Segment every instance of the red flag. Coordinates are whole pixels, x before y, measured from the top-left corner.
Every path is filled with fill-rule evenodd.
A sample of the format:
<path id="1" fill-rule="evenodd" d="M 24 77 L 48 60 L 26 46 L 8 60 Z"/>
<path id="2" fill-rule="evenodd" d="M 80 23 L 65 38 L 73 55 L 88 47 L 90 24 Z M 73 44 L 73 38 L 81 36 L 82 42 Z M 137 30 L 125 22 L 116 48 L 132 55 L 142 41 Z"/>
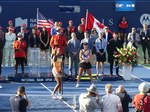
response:
<path id="1" fill-rule="evenodd" d="M 90 29 L 94 28 L 98 31 L 96 32 L 104 32 L 104 29 L 105 25 L 104 25 L 95 18 L 92 14 L 88 13 L 88 12 L 87 10 L 86 18 L 86 22 L 85 29 Z M 109 32 L 111 32 L 110 29 Z"/>

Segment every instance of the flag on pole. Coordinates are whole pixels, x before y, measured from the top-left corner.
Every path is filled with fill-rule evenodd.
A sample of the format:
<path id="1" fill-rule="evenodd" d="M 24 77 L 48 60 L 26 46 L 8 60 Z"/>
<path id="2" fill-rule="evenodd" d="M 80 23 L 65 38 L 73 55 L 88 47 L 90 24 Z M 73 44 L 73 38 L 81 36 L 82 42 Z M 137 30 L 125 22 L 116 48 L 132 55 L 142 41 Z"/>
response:
<path id="1" fill-rule="evenodd" d="M 48 29 L 50 29 L 54 27 L 54 23 L 49 19 L 48 19 L 44 16 L 37 10 L 37 26 L 38 28 L 42 28 L 44 26 Z"/>
<path id="2" fill-rule="evenodd" d="M 100 22 L 91 14 L 87 11 L 86 16 L 86 23 L 85 28 L 86 30 L 94 28 L 98 31 L 96 32 L 104 32 L 105 25 Z M 110 29 L 109 32 L 111 32 Z"/>

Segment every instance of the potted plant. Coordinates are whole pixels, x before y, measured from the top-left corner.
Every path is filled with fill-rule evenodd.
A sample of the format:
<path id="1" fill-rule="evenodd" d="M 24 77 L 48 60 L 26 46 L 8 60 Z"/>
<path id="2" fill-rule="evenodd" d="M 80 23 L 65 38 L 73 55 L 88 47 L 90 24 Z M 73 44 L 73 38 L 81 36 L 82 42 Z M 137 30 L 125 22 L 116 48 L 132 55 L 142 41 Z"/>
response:
<path id="1" fill-rule="evenodd" d="M 130 80 L 131 78 L 131 72 L 133 68 L 134 67 L 136 66 L 139 61 L 138 62 L 139 56 L 138 52 L 137 54 L 137 49 L 135 47 L 131 46 L 130 47 L 125 45 L 124 44 L 123 48 L 117 48 L 117 51 L 120 52 L 116 55 L 113 56 L 117 59 L 115 60 L 118 61 L 118 64 L 122 65 L 122 68 L 124 80 Z"/>

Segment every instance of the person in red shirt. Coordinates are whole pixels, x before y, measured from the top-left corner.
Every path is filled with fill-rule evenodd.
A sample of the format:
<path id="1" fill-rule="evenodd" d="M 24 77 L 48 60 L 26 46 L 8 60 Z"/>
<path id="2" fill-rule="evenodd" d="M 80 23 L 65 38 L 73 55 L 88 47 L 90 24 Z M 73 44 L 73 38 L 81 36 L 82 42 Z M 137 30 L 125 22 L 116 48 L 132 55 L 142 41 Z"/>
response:
<path id="1" fill-rule="evenodd" d="M 85 32 L 85 18 L 81 18 L 81 23 L 82 24 L 78 25 L 82 27 L 82 32 Z"/>
<path id="2" fill-rule="evenodd" d="M 136 94 L 133 99 L 132 103 L 135 108 L 135 109 L 142 110 L 144 110 L 139 112 L 150 112 L 150 95 L 146 94 L 149 92 L 149 88 L 147 83 L 146 82 L 142 82 L 139 86 L 138 89 L 140 90 L 140 94 Z M 141 100 L 143 103 L 142 102 L 140 106 L 140 104 Z"/>
<path id="3" fill-rule="evenodd" d="M 56 27 L 56 32 L 57 34 L 52 36 L 50 43 L 50 45 L 52 48 L 52 55 L 55 54 L 56 49 L 59 48 L 60 48 L 62 52 L 61 53 L 62 57 L 63 55 L 63 61 L 64 59 L 64 47 L 67 45 L 66 38 L 64 35 L 61 35 L 61 30 L 59 26 L 57 29 Z"/>
<path id="4" fill-rule="evenodd" d="M 76 31 L 76 29 L 73 25 L 73 21 L 71 20 L 69 20 L 69 25 L 71 33 L 75 33 Z"/>
<path id="5" fill-rule="evenodd" d="M 22 24 L 22 28 L 23 26 L 25 30 L 24 32 L 29 34 L 29 31 L 25 28 L 27 27 L 26 24 Z"/>
<path id="6" fill-rule="evenodd" d="M 19 39 L 15 41 L 13 45 L 14 51 L 15 67 L 14 65 L 15 71 L 15 77 L 17 74 L 18 68 L 18 64 L 21 64 L 22 74 L 23 77 L 24 75 L 24 68 L 26 53 L 25 52 L 26 46 L 26 42 L 22 40 L 22 34 L 19 32 L 17 36 L 18 38 Z"/>
<path id="7" fill-rule="evenodd" d="M 126 40 L 127 32 L 128 22 L 127 22 L 125 17 L 122 17 L 122 20 L 119 24 L 120 31 L 122 35 L 122 36 L 124 39 L 124 44 L 126 44 Z"/>
<path id="8" fill-rule="evenodd" d="M 12 33 L 16 33 L 16 29 L 17 28 L 13 27 L 13 22 L 14 21 L 10 20 L 8 22 L 9 25 L 6 29 L 6 34 L 9 30 L 10 27 L 12 29 Z"/>
<path id="9" fill-rule="evenodd" d="M 58 28 L 59 26 L 61 30 L 61 34 L 64 35 L 65 31 L 65 30 L 66 29 L 62 28 L 62 24 L 64 23 L 60 22 L 58 24 Z"/>

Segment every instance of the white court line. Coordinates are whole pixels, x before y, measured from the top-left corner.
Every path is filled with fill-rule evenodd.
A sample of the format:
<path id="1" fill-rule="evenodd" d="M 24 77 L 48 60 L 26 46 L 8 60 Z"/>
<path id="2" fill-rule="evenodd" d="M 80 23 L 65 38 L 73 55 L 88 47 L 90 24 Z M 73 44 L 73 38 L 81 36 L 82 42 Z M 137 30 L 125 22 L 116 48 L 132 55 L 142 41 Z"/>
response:
<path id="1" fill-rule="evenodd" d="M 71 107 L 67 102 L 63 101 L 62 102 L 64 103 L 75 112 L 79 112 L 74 109 L 72 109 L 72 105 Z M 52 93 L 52 91 L 46 86 L 42 83 L 39 83 L 50 92 Z"/>

